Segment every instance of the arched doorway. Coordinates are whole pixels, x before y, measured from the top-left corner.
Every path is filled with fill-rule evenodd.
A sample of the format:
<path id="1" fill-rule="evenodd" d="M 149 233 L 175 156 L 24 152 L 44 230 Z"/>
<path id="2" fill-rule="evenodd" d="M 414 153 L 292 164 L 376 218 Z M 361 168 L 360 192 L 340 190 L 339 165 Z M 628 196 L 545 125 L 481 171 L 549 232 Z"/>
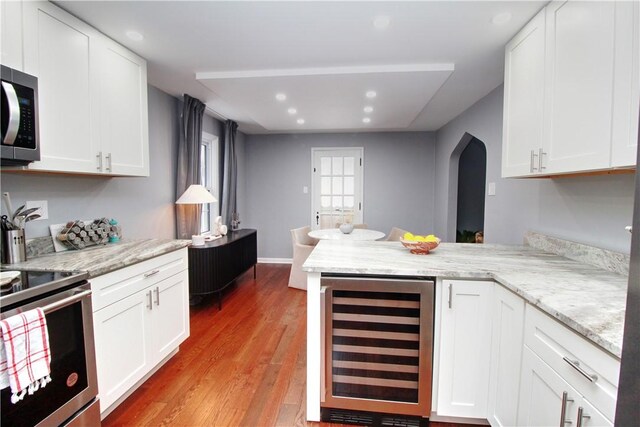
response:
<path id="1" fill-rule="evenodd" d="M 484 231 L 485 186 L 486 182 L 486 172 L 487 156 L 485 144 L 479 139 L 468 133 L 465 133 L 453 151 L 450 158 L 447 221 L 447 231 L 446 235 L 447 241 L 466 242 L 474 242 L 476 233 Z"/>
<path id="2" fill-rule="evenodd" d="M 486 148 L 480 140 L 474 137 L 469 142 L 460 155 L 458 163 L 458 179 L 456 229 L 456 242 L 467 243 L 475 242 L 481 237 L 476 233 L 484 233 L 485 188 L 486 176 Z"/>

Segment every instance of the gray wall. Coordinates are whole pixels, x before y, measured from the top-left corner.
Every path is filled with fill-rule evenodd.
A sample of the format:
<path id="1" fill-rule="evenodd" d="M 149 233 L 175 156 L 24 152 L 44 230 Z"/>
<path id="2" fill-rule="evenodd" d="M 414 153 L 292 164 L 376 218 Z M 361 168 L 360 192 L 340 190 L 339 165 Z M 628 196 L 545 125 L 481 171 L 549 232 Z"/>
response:
<path id="1" fill-rule="evenodd" d="M 269 258 L 290 258 L 292 254 L 290 229 L 310 224 L 311 208 L 311 147 L 364 147 L 364 220 L 370 227 L 387 233 L 392 226 L 398 226 L 422 234 L 431 232 L 434 222 L 432 202 L 434 197 L 434 133 L 416 133 L 291 134 L 275 135 L 247 135 L 245 145 L 246 213 L 242 214 L 245 219 L 242 226 L 258 229 L 258 257 Z M 303 194 L 303 186 L 309 187 L 309 194 Z"/>
<path id="2" fill-rule="evenodd" d="M 501 160 L 503 89 L 501 85 L 437 132 L 436 161 L 435 228 L 438 235 L 445 237 L 447 241 L 455 241 L 457 171 L 451 164 L 452 154 L 466 132 L 481 140 L 487 147 L 487 182 L 496 182 L 496 196 L 487 196 L 485 210 L 485 241 L 489 243 L 521 244 L 524 232 L 532 230 L 583 243 L 627 253 L 630 247 L 630 234 L 624 230 L 625 225 L 631 225 L 634 188 L 634 175 L 621 175 L 544 179 L 501 179 Z"/>
<path id="3" fill-rule="evenodd" d="M 15 209 L 26 200 L 48 200 L 49 219 L 29 223 L 26 227 L 27 238 L 49 235 L 48 225 L 75 219 L 91 219 L 105 216 L 117 219 L 122 225 L 124 238 L 175 238 L 174 197 L 178 131 L 178 109 L 179 101 L 150 85 L 148 89 L 149 111 L 150 178 L 114 178 L 44 174 L 23 174 L 1 173 L 2 191 L 10 191 Z"/>

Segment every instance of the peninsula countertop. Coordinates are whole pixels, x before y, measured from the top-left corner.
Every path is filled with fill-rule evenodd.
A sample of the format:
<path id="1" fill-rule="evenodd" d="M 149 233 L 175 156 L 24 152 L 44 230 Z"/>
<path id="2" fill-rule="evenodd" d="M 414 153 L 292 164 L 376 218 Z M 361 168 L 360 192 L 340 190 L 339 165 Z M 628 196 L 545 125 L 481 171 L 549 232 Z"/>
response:
<path id="1" fill-rule="evenodd" d="M 90 278 L 98 276 L 186 247 L 191 244 L 191 240 L 160 239 L 141 239 L 139 240 L 126 240 L 81 250 L 72 250 L 39 256 L 25 262 L 8 265 L 3 265 L 3 268 L 19 270 L 59 271 L 87 271 Z"/>
<path id="2" fill-rule="evenodd" d="M 413 255 L 398 242 L 380 242 L 332 241 L 326 240 L 319 243 L 304 264 L 302 269 L 308 272 L 341 273 L 360 275 L 394 275 L 435 277 L 453 279 L 485 279 L 494 280 L 522 297 L 529 303 L 537 307 L 602 348 L 619 358 L 621 354 L 628 277 L 525 246 L 486 244 L 463 244 L 443 243 L 428 255 Z"/>

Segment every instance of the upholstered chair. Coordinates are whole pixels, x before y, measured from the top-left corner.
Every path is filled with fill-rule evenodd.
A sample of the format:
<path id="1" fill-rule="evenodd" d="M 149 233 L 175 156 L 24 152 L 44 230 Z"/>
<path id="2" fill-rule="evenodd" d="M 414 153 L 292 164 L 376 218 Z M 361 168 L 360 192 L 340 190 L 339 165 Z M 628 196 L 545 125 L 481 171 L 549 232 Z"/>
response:
<path id="1" fill-rule="evenodd" d="M 393 227 L 385 240 L 388 241 L 400 241 L 401 239 L 407 231 L 403 229 L 397 227 Z"/>
<path id="2" fill-rule="evenodd" d="M 307 288 L 307 273 L 302 270 L 302 266 L 318 242 L 318 239 L 311 238 L 307 235 L 311 230 L 309 226 L 303 227 L 291 230 L 291 234 L 293 250 L 293 257 L 290 274 L 288 286 L 294 288 L 306 290 Z"/>

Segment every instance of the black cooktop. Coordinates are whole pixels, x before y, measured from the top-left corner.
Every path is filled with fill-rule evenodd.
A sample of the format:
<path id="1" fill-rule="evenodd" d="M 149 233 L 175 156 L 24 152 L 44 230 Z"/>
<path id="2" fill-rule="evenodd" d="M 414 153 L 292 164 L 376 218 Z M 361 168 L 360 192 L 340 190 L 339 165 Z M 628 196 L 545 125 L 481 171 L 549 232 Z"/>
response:
<path id="1" fill-rule="evenodd" d="M 20 271 L 18 276 L 9 283 L 3 284 L 0 288 L 0 307 L 3 309 L 10 305 L 45 294 L 79 283 L 85 282 L 89 275 L 85 272 L 34 271 Z M 1 272 L 13 271 L 3 266 Z"/>

